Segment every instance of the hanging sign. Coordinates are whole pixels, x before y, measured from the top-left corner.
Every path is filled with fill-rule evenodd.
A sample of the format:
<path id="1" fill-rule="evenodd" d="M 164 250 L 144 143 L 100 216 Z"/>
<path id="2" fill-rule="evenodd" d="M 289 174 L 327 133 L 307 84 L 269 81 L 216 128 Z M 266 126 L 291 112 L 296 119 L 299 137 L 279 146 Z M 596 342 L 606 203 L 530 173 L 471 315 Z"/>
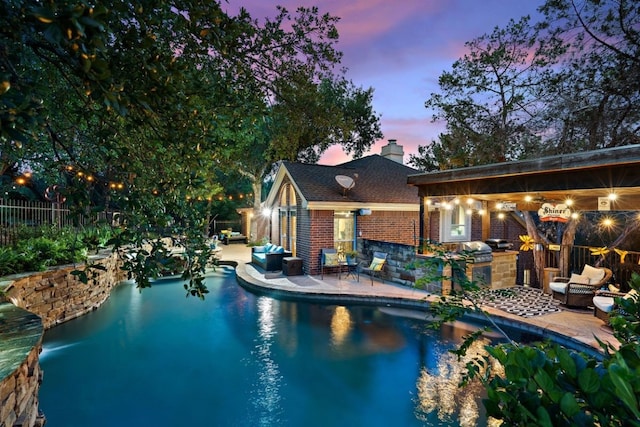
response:
<path id="1" fill-rule="evenodd" d="M 598 197 L 598 210 L 601 211 L 610 211 L 610 199 L 607 197 Z"/>
<path id="2" fill-rule="evenodd" d="M 570 209 L 564 204 L 558 204 L 544 203 L 539 210 L 538 213 L 541 221 L 548 221 L 561 222 L 566 223 L 569 219 L 571 215 Z"/>

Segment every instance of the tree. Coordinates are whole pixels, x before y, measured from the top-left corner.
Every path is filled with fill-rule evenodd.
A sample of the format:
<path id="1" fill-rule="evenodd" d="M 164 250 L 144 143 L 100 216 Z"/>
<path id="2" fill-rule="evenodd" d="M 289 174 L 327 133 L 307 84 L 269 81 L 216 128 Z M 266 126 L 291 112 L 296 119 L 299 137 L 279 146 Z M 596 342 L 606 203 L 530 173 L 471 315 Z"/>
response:
<path id="1" fill-rule="evenodd" d="M 543 20 L 532 26 L 527 17 L 517 22 L 512 21 L 503 29 L 499 28 L 466 44 L 470 52 L 454 63 L 452 71 L 443 73 L 439 80 L 441 92 L 432 94 L 425 105 L 434 110 L 434 119 L 446 120 L 448 132 L 410 159 L 414 165 L 449 167 L 447 159 L 462 150 L 466 160 L 463 165 L 472 165 L 597 149 L 638 143 L 640 131 L 640 55 L 637 48 L 640 38 L 637 28 L 640 12 L 633 1 L 563 0 L 549 0 L 540 9 L 544 16 Z"/>
<path id="2" fill-rule="evenodd" d="M 609 1 L 583 0 L 548 0 L 541 9 L 546 18 L 538 26 L 549 31 L 548 39 L 564 45 L 567 54 L 561 57 L 557 67 L 559 71 L 558 84 L 548 97 L 550 129 L 548 149 L 553 153 L 564 153 L 633 144 L 640 142 L 640 110 L 638 106 L 640 95 L 640 34 L 637 27 L 640 15 L 636 2 L 631 0 Z"/>
<path id="3" fill-rule="evenodd" d="M 94 6 L 65 1 L 52 3 L 5 1 L 0 6 L 0 151 L 5 167 L 22 162 L 58 183 L 78 214 L 106 206 L 117 207 L 127 227 L 118 244 L 131 244 L 139 252 L 143 238 L 153 231 L 170 228 L 175 235 L 187 234 L 186 245 L 201 245 L 207 213 L 197 199 L 207 199 L 221 190 L 215 171 L 245 157 L 244 148 L 257 139 L 254 131 L 271 119 L 270 106 L 278 96 L 277 89 L 286 90 L 288 81 L 321 83 L 322 79 L 334 80 L 333 66 L 339 62 L 341 53 L 333 48 L 338 36 L 333 24 L 338 18 L 319 14 L 317 8 L 299 8 L 294 16 L 281 7 L 277 17 L 260 25 L 243 9 L 234 17 L 224 12 L 217 0 L 192 3 L 143 1 L 132 4 L 105 0 Z M 143 277 L 154 270 L 148 265 L 129 265 L 143 287 L 149 282 Z M 279 120 L 286 124 L 285 112 L 293 116 L 294 110 L 282 110 Z M 190 227 L 196 228 L 199 234 L 189 237 Z M 195 293 L 201 295 L 203 288 L 196 284 Z"/>
<path id="4" fill-rule="evenodd" d="M 324 79 L 318 83 L 311 81 L 305 76 L 301 76 L 297 79 L 279 82 L 276 89 L 274 102 L 266 109 L 261 117 L 256 117 L 247 127 L 231 133 L 230 138 L 238 142 L 229 153 L 230 158 L 229 167 L 236 169 L 251 180 L 254 197 L 254 218 L 260 218 L 262 188 L 265 177 L 277 161 L 286 160 L 316 163 L 325 150 L 333 145 L 341 145 L 346 152 L 358 157 L 376 140 L 381 137 L 379 119 L 373 111 L 371 106 L 373 91 L 357 88 L 350 82 L 338 77 L 331 79 Z M 256 240 L 266 235 L 265 229 L 259 230 L 257 221 L 253 221 L 251 234 Z"/>
<path id="5" fill-rule="evenodd" d="M 554 76 L 546 66 L 563 51 L 557 42 L 541 42 L 538 31 L 529 24 L 530 18 L 525 17 L 517 22 L 511 20 L 505 29 L 495 28 L 491 34 L 482 36 L 465 44 L 469 52 L 454 63 L 451 71 L 445 72 L 439 77 L 440 93 L 433 93 L 425 104 L 426 108 L 434 110 L 433 120 L 444 120 L 447 124 L 448 133 L 440 135 L 440 141 L 433 143 L 430 163 L 448 167 L 446 159 L 460 157 L 466 160 L 463 164 L 455 166 L 481 164 L 518 159 L 538 141 L 536 119 L 544 105 L 540 101 L 540 90 Z M 412 159 L 411 164 L 420 165 L 419 159 Z"/>

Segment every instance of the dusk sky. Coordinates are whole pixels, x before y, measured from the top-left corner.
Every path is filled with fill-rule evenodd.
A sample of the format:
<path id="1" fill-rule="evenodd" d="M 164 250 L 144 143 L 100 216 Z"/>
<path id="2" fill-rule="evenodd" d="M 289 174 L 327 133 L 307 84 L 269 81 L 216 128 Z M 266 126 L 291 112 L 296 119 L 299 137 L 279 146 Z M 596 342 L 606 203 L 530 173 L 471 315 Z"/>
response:
<path id="1" fill-rule="evenodd" d="M 337 26 L 340 35 L 338 47 L 344 54 L 342 65 L 348 68 L 347 78 L 359 87 L 374 89 L 373 108 L 380 115 L 384 138 L 376 143 L 368 154 L 380 154 L 380 149 L 391 138 L 404 147 L 405 163 L 411 154 L 416 154 L 418 145 L 426 145 L 445 129 L 441 124 L 431 122 L 432 114 L 423 106 L 430 94 L 438 91 L 438 77 L 465 53 L 465 42 L 493 31 L 496 26 L 504 27 L 510 19 L 516 20 L 525 15 L 538 16 L 536 10 L 545 0 L 403 0 L 395 2 L 387 0 L 229 0 L 229 12 L 243 5 L 255 19 L 275 15 L 275 6 L 279 4 L 292 11 L 301 6 L 309 7 L 317 5 L 321 13 L 327 13 L 341 18 Z M 350 160 L 337 145 L 324 155 L 319 163 L 331 165 Z"/>

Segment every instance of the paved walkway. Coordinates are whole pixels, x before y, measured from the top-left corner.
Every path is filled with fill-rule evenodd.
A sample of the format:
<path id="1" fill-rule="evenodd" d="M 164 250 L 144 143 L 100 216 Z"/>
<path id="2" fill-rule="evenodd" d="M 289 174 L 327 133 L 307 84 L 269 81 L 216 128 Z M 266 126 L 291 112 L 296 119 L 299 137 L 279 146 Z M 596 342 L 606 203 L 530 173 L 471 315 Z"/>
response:
<path id="1" fill-rule="evenodd" d="M 279 274 L 267 273 L 250 265 L 251 249 L 243 244 L 222 245 L 221 260 L 237 262 L 236 273 L 239 281 L 246 287 L 255 292 L 268 294 L 277 297 L 338 303 L 368 303 L 380 305 L 390 305 L 424 310 L 429 302 L 439 297 L 424 291 L 375 279 L 372 286 L 370 276 L 361 276 L 359 282 L 354 278 L 343 275 L 340 280 L 336 274 L 326 275 L 322 279 L 318 276 L 294 276 L 286 277 Z M 600 348 L 596 338 L 605 342 L 617 343 L 610 330 L 604 326 L 603 321 L 593 316 L 592 310 L 572 310 L 564 309 L 559 312 L 526 318 L 491 307 L 486 306 L 482 308 L 487 312 L 501 325 L 511 326 L 541 334 L 567 346 L 586 344 L 594 348 Z"/>

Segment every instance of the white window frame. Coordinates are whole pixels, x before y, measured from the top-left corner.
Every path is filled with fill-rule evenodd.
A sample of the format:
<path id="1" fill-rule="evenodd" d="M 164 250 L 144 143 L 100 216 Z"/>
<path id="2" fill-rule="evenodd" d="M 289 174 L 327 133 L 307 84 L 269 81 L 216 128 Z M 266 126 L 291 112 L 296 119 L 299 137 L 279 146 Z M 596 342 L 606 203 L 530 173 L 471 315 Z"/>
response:
<path id="1" fill-rule="evenodd" d="M 442 209 L 440 212 L 440 230 L 441 242 L 458 242 L 469 241 L 471 236 L 471 223 L 472 215 L 465 210 L 464 206 L 458 205 L 454 205 L 449 209 Z M 452 220 L 454 212 L 461 212 L 463 215 L 464 223 L 454 225 Z M 454 233 L 455 229 L 458 231 Z"/>

